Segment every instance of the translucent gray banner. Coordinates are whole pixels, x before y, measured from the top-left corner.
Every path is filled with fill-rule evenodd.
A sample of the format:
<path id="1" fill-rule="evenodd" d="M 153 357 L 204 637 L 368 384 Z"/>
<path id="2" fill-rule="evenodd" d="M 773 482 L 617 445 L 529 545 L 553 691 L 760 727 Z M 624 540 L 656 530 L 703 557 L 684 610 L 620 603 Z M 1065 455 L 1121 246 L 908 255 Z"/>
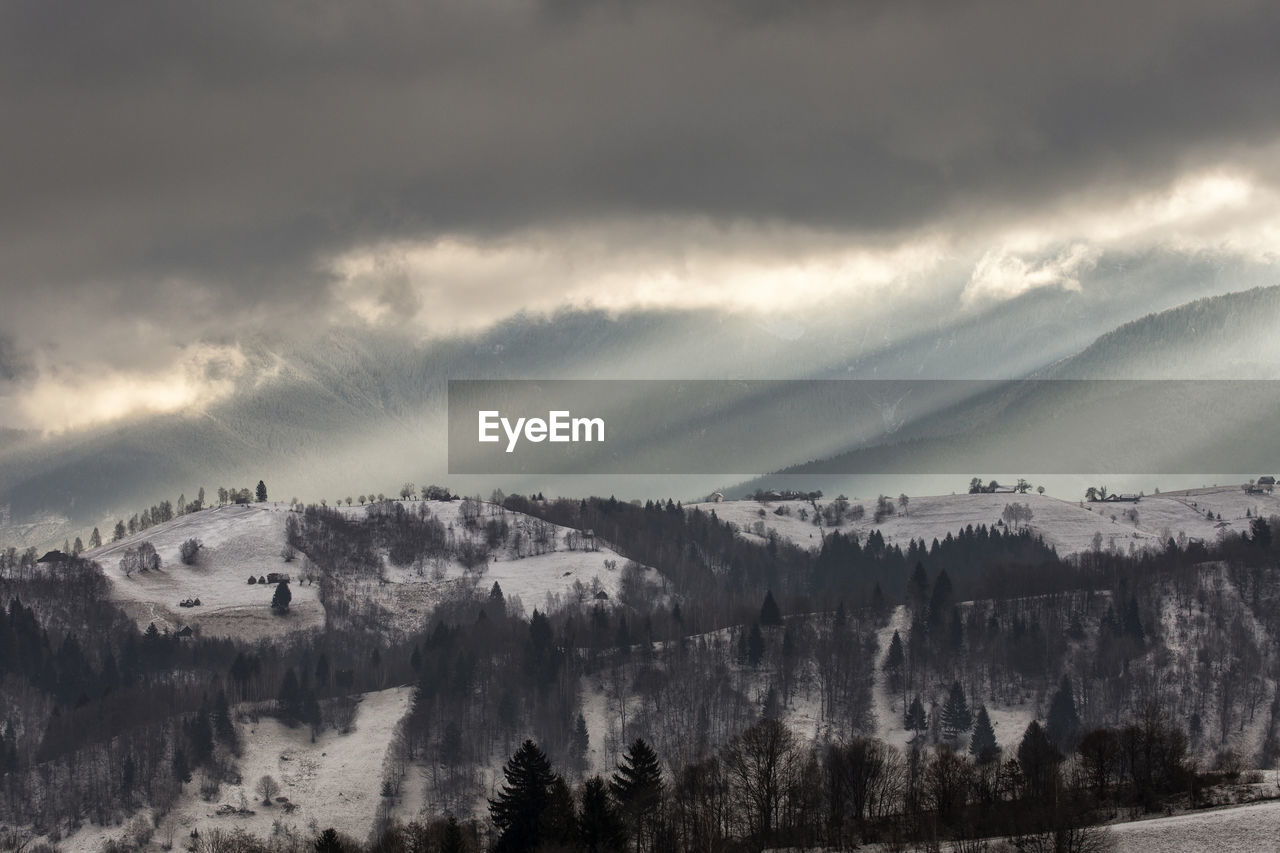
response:
<path id="1" fill-rule="evenodd" d="M 994 471 L 1034 474 L 1234 474 L 1248 478 L 1280 472 L 1280 381 L 1266 380 L 450 380 L 448 396 L 448 457 L 450 474 L 921 474 L 974 475 Z"/>

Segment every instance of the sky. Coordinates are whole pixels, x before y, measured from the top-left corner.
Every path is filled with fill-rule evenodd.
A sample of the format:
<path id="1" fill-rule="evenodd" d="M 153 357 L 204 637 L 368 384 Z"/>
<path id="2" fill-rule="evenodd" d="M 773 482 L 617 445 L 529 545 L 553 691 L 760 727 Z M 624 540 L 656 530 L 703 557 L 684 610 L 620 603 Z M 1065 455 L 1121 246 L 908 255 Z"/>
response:
<path id="1" fill-rule="evenodd" d="M 754 313 L 774 321 L 855 296 L 886 310 L 931 299 L 940 311 L 966 312 L 1040 288 L 1084 289 L 1105 253 L 1130 251 L 1271 261 L 1280 231 L 1279 6 L 1246 0 L 1083 3 L 694 0 L 498 2 L 83 4 L 21 1 L 0 5 L 0 169 L 0 427 L 71 431 L 144 412 L 184 409 L 228 394 L 262 363 L 246 355 L 246 344 L 352 326 L 423 337 L 478 331 L 512 314 L 586 305 L 615 311 L 692 308 Z"/>

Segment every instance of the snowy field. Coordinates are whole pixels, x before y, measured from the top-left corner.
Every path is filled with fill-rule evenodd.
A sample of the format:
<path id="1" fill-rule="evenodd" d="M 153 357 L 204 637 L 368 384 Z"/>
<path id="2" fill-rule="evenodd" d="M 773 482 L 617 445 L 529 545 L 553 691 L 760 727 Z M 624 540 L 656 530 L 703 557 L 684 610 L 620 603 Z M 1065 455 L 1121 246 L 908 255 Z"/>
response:
<path id="1" fill-rule="evenodd" d="M 301 582 L 302 559 L 287 563 L 281 558 L 288 504 L 267 503 L 215 508 L 182 516 L 84 554 L 100 562 L 112 586 L 113 596 L 143 627 L 150 622 L 173 631 L 190 624 L 207 636 L 232 636 L 250 640 L 323 626 L 324 615 L 315 586 Z M 553 525 L 557 550 L 521 558 L 500 547 L 484 572 L 467 572 L 457 561 L 418 569 L 394 567 L 384 559 L 384 581 L 357 585 L 353 591 L 386 609 L 392 628 L 402 631 L 417 629 L 451 585 L 473 582 L 487 588 L 498 581 L 509 603 L 519 599 L 526 611 L 552 609 L 580 595 L 592 595 L 601 590 L 612 600 L 618 597 L 622 573 L 627 560 L 600 542 L 594 550 L 568 550 L 566 540 L 570 529 Z M 125 550 L 150 541 L 163 561 L 161 571 L 125 575 L 119 565 Z M 248 576 L 264 577 L 273 571 L 292 574 L 290 613 L 280 617 L 269 609 L 274 585 L 247 584 Z M 423 505 L 457 537 L 466 536 L 459 502 L 408 502 L 414 512 Z M 181 544 L 190 537 L 203 543 L 195 566 L 183 565 L 178 554 Z M 513 528 L 532 524 L 530 517 L 508 511 L 504 515 Z M 663 578 L 653 569 L 645 569 L 645 580 L 661 588 Z M 366 507 L 341 507 L 347 516 L 364 517 Z M 181 600 L 200 598 L 201 608 L 179 607 Z M 485 503 L 481 521 L 487 520 L 492 507 Z"/>
<path id="2" fill-rule="evenodd" d="M 597 542 L 594 550 L 569 550 L 566 540 L 572 529 L 552 524 L 557 550 L 518 558 L 502 547 L 496 550 L 480 581 L 486 587 L 497 581 L 508 601 L 518 596 L 529 613 L 535 608 L 547 610 L 548 596 L 557 596 L 566 601 L 575 595 L 576 583 L 590 590 L 602 589 L 612 601 L 618 597 L 622 570 L 627 560 L 602 542 Z M 430 512 L 457 536 L 465 536 L 460 501 L 406 502 L 406 507 L 413 509 L 424 503 Z M 396 584 L 420 584 L 423 579 L 412 569 L 399 569 L 388 566 L 388 578 Z M 504 511 L 507 522 L 515 528 L 526 528 L 534 519 L 520 513 Z M 465 573 L 461 564 L 454 562 L 443 567 L 445 580 L 462 578 Z M 646 568 L 645 575 L 648 582 L 661 586 L 663 577 L 655 570 Z M 484 502 L 479 523 L 485 523 L 497 508 Z M 359 508 L 347 508 L 347 512 L 357 514 Z"/>
<path id="3" fill-rule="evenodd" d="M 269 503 L 215 508 L 185 515 L 84 554 L 100 563 L 112 585 L 113 596 L 143 627 L 149 622 L 172 631 L 189 624 L 209 636 L 234 636 L 250 640 L 323 625 L 323 613 L 315 587 L 299 582 L 300 562 L 285 563 L 281 556 L 287 505 Z M 127 578 L 119 565 L 125 549 L 150 541 L 163 562 L 159 572 L 135 572 Z M 249 575 L 261 577 L 275 571 L 292 574 L 290 612 L 283 617 L 272 613 L 270 605 L 275 585 L 247 584 Z M 195 566 L 183 565 L 178 554 L 181 544 L 191 537 L 202 543 Z M 179 601 L 200 598 L 201 607 L 182 608 Z"/>
<path id="4" fill-rule="evenodd" d="M 1116 853 L 1246 853 L 1272 853 L 1280 850 L 1280 800 L 1211 811 L 1116 824 L 1111 829 L 1116 845 Z"/>
<path id="5" fill-rule="evenodd" d="M 237 762 L 242 781 L 241 785 L 224 784 L 216 797 L 208 803 L 199 797 L 199 774 L 186 787 L 174 810 L 162 820 L 154 841 L 164 842 L 171 830 L 175 847 L 184 848 L 193 829 L 206 839 L 211 832 L 240 829 L 264 839 L 293 835 L 308 847 L 317 832 L 333 825 L 362 842 L 372 828 L 382 799 L 380 795 L 383 766 L 396 725 L 409 709 L 413 688 L 401 687 L 362 695 L 351 733 L 343 735 L 328 729 L 312 743 L 308 726 L 289 728 L 275 719 L 263 718 L 256 723 L 237 723 L 244 752 Z M 95 853 L 109 838 L 121 838 L 123 827 L 106 828 L 89 825 L 57 844 L 66 853 Z M 294 810 L 289 813 L 284 802 L 265 807 L 254 789 L 262 775 L 271 775 L 280 786 L 279 796 L 287 797 Z M 239 809 L 243 801 L 254 814 L 218 814 L 220 805 Z"/>
<path id="6" fill-rule="evenodd" d="M 971 525 L 996 525 L 1006 505 L 1015 502 L 1030 506 L 1033 516 L 1028 526 L 1064 555 L 1092 549 L 1095 535 L 1101 533 L 1103 548 L 1125 550 L 1159 546 L 1170 537 L 1184 536 L 1210 541 L 1219 535 L 1219 512 L 1226 530 L 1247 531 L 1251 514 L 1280 515 L 1280 495 L 1246 494 L 1240 486 L 1222 487 L 1146 496 L 1137 503 L 1068 501 L 1032 492 L 1024 495 L 1010 493 L 910 497 L 905 513 L 898 509 L 895 497 L 895 513 L 877 525 L 873 518 L 876 497 L 850 497 L 850 504 L 863 504 L 868 514 L 859 522 L 847 522 L 836 530 L 857 532 L 862 538 L 873 529 L 879 529 L 887 543 L 905 546 L 913 539 L 930 542 Z M 745 500 L 692 504 L 738 525 L 744 536 L 758 538 L 758 524 L 803 547 L 818 548 L 827 529 L 812 524 L 813 506 L 799 501 L 760 502 Z M 791 514 L 780 516 L 773 513 L 779 506 L 788 508 Z M 1126 517 L 1127 510 L 1137 510 L 1137 524 Z M 801 509 L 808 510 L 809 521 L 798 517 Z"/>

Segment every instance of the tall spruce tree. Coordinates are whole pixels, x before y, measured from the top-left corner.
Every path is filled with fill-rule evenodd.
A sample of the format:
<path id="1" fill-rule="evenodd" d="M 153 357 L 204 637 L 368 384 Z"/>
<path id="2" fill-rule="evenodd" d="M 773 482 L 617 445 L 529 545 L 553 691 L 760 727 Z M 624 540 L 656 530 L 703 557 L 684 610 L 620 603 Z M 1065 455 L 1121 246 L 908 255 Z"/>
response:
<path id="1" fill-rule="evenodd" d="M 905 678 L 906 660 L 904 646 L 899 632 L 895 630 L 882 668 L 888 677 L 888 686 L 893 693 L 903 692 L 903 701 L 904 709 L 906 704 L 905 691 Z"/>
<path id="2" fill-rule="evenodd" d="M 1033 720 L 1028 726 L 1018 747 L 1017 760 L 1025 783 L 1028 799 L 1046 799 L 1054 793 L 1056 786 L 1058 764 L 1063 761 L 1063 756 L 1048 738 L 1038 721 Z"/>
<path id="3" fill-rule="evenodd" d="M 953 586 L 945 569 L 941 569 L 935 579 L 930 597 L 928 610 L 927 625 L 932 631 L 944 625 L 952 606 Z"/>
<path id="4" fill-rule="evenodd" d="M 1078 745 L 1081 733 L 1081 724 L 1076 710 L 1070 676 L 1064 675 L 1052 699 L 1045 726 L 1045 734 L 1061 752 L 1070 755 Z"/>
<path id="5" fill-rule="evenodd" d="M 572 849 L 578 839 L 578 824 L 574 800 L 569 788 L 562 776 L 556 774 L 550 786 L 547 808 L 543 812 L 541 829 L 542 849 L 556 849 L 565 850 Z"/>
<path id="6" fill-rule="evenodd" d="M 917 694 L 913 699 L 904 716 L 904 728 L 915 733 L 917 736 L 925 730 L 927 726 L 927 716 L 920 695 Z"/>
<path id="7" fill-rule="evenodd" d="M 928 593 L 928 579 L 923 563 L 917 562 L 908 583 L 907 596 L 908 604 L 916 611 L 921 611 L 926 603 Z"/>
<path id="8" fill-rule="evenodd" d="M 585 853 L 610 853 L 623 850 L 626 845 L 626 834 L 624 825 L 611 800 L 604 780 L 599 776 L 593 776 L 585 782 L 581 794 L 581 807 L 579 821 L 579 838 Z"/>
<path id="9" fill-rule="evenodd" d="M 969 752 L 977 763 L 981 765 L 989 764 L 999 758 L 999 748 L 988 713 L 984 705 L 980 705 L 975 720 L 973 734 L 970 741 Z"/>
<path id="10" fill-rule="evenodd" d="M 969 730 L 973 723 L 971 711 L 969 707 L 962 686 L 956 680 L 951 687 L 946 702 L 943 707 L 941 720 L 944 731 L 951 737 Z"/>
<path id="11" fill-rule="evenodd" d="M 531 740 L 526 740 L 517 750 L 503 768 L 505 783 L 496 799 L 489 800 L 491 818 L 501 833 L 495 848 L 500 853 L 520 853 L 536 850 L 542 840 L 544 814 L 550 802 L 552 785 L 556 778 L 549 761 L 541 749 Z"/>
<path id="12" fill-rule="evenodd" d="M 610 783 L 610 789 L 632 831 L 637 850 L 642 849 L 652 838 L 657 822 L 664 791 L 664 786 L 660 762 L 656 754 L 643 739 L 637 738 L 628 748 Z"/>

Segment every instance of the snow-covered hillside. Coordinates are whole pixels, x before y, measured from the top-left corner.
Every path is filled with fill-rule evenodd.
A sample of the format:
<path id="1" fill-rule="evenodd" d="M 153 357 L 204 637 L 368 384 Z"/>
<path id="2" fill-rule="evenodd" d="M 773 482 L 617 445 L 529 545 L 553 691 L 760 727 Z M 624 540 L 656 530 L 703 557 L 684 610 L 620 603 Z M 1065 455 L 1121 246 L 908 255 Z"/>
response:
<path id="1" fill-rule="evenodd" d="M 914 733 L 904 727 L 903 697 L 890 691 L 887 684 L 888 678 L 883 668 L 893 634 L 896 630 L 904 640 L 908 635 L 910 624 L 910 613 L 905 606 L 897 606 L 888 625 L 877 632 L 878 653 L 872 699 L 876 728 L 874 737 L 905 752 Z M 974 711 L 979 703 L 985 704 L 997 741 L 1008 756 L 1014 754 L 1029 723 L 1036 718 L 1037 710 L 1032 702 L 1016 707 L 1001 706 L 991 702 L 984 702 L 981 697 L 973 697 Z"/>
<path id="2" fill-rule="evenodd" d="M 323 612 L 314 585 L 298 582 L 298 563 L 288 564 L 282 559 L 283 527 L 288 505 L 269 503 L 214 508 L 187 514 L 87 553 L 87 557 L 100 562 L 112 585 L 113 595 L 142 626 L 150 622 L 172 631 L 188 624 L 208 635 L 230 635 L 250 639 L 323 625 Z M 125 551 L 145 541 L 152 543 L 163 563 L 159 571 L 135 572 L 127 577 L 119 565 Z M 248 584 L 248 576 L 263 577 L 272 572 L 290 573 L 292 599 L 287 616 L 274 615 L 270 607 L 275 585 Z M 190 537 L 203 543 L 195 563 L 189 567 L 181 562 L 179 548 Z M 180 607 L 180 601 L 199 598 L 201 607 Z"/>
<path id="3" fill-rule="evenodd" d="M 1277 839 L 1280 835 L 1280 801 L 1270 801 L 1251 805 L 1115 824 L 1111 828 L 1118 853 L 1236 853 L 1240 851 L 1269 851 L 1278 849 Z"/>
<path id="4" fill-rule="evenodd" d="M 101 563 L 112 585 L 113 595 L 142 626 L 152 622 L 171 631 L 190 625 L 210 636 L 233 636 L 250 639 L 319 627 L 325 622 L 316 586 L 302 579 L 303 560 L 283 561 L 285 519 L 291 511 L 287 504 L 267 503 L 215 508 L 185 515 L 86 553 L 86 557 Z M 552 525 L 556 550 L 521 557 L 499 547 L 484 571 L 466 570 L 457 560 L 420 568 L 396 567 L 384 558 L 384 576 L 349 591 L 385 610 L 389 628 L 405 631 L 419 628 L 434 607 L 454 584 L 499 584 L 509 602 L 519 599 L 526 609 L 553 609 L 570 598 L 601 593 L 617 599 L 626 559 L 600 542 L 585 550 L 567 548 L 570 529 Z M 290 573 L 292 598 L 287 616 L 275 615 L 269 607 L 275 585 L 248 584 L 249 575 L 260 579 L 273 572 Z M 125 573 L 120 566 L 123 553 L 145 541 L 153 544 L 163 563 L 159 571 Z M 459 502 L 409 502 L 414 511 L 424 508 L 456 536 L 467 536 Z M 183 565 L 178 549 L 190 537 L 203 543 L 194 566 Z M 502 510 L 512 528 L 520 529 L 534 522 L 529 516 Z M 663 578 L 653 569 L 642 570 L 648 583 L 661 586 Z M 343 507 L 342 513 L 357 518 L 365 515 L 366 507 Z M 179 602 L 199 598 L 201 607 L 181 607 Z M 486 503 L 483 512 L 498 511 Z"/>
<path id="5" fill-rule="evenodd" d="M 1280 495 L 1248 494 L 1238 485 L 1145 496 L 1137 503 L 1067 501 L 1046 495 L 1000 493 L 910 497 L 904 513 L 895 503 L 895 513 L 877 524 L 872 517 L 876 498 L 850 498 L 850 503 L 864 505 L 867 515 L 857 522 L 846 522 L 836 530 L 859 532 L 860 537 L 877 528 L 888 543 L 904 546 L 913 539 L 930 542 L 971 525 L 996 525 L 1006 505 L 1017 502 L 1031 507 L 1032 517 L 1027 526 L 1064 555 L 1093 548 L 1095 534 L 1102 534 L 1102 547 L 1125 550 L 1159 546 L 1170 537 L 1184 536 L 1211 541 L 1223 530 L 1247 531 L 1250 515 L 1280 515 Z M 820 547 L 822 535 L 830 529 L 812 524 L 813 506 L 799 501 L 760 502 L 745 500 L 693 504 L 739 526 L 745 536 L 758 537 L 771 531 L 804 547 Z M 1136 524 L 1127 515 L 1129 510 L 1137 511 Z M 775 514 L 781 506 L 789 515 Z"/>
<path id="6" fill-rule="evenodd" d="M 301 725 L 291 729 L 272 717 L 241 721 L 236 725 L 244 752 L 236 762 L 241 780 L 239 785 L 225 784 L 209 802 L 200 797 L 200 784 L 188 784 L 171 813 L 163 817 L 155 840 L 185 846 L 193 830 L 206 839 L 215 831 L 230 832 L 239 829 L 263 839 L 275 837 L 287 842 L 291 837 L 308 848 L 318 831 L 331 826 L 364 841 L 378 815 L 384 761 L 396 727 L 409 708 L 413 688 L 400 687 L 362 695 L 351 730 L 345 735 L 328 728 L 312 742 L 309 727 Z M 58 844 L 67 853 L 99 851 L 106 840 L 122 838 L 124 828 L 89 826 Z M 262 776 L 269 775 L 279 784 L 278 796 L 288 799 L 266 807 L 255 789 Z M 252 814 L 238 813 L 243 804 Z"/>
<path id="7" fill-rule="evenodd" d="M 618 599 L 626 559 L 600 541 L 585 549 L 577 543 L 572 551 L 567 544 L 572 529 L 549 524 L 555 550 L 519 556 L 506 547 L 495 548 L 484 571 L 468 570 L 456 560 L 437 566 L 411 567 L 396 567 L 384 558 L 384 583 L 366 586 L 360 592 L 386 609 L 400 630 L 415 629 L 452 585 L 474 583 L 488 587 L 498 582 L 509 605 L 518 599 L 527 613 L 536 608 L 551 612 L 570 600 L 603 592 L 611 600 Z M 456 539 L 473 535 L 477 542 L 483 537 L 480 531 L 469 533 L 464 522 L 461 501 L 412 501 L 405 504 L 414 511 L 424 506 Z M 496 513 L 502 512 L 513 529 L 525 531 L 537 520 L 487 503 L 481 505 L 482 522 Z M 661 574 L 647 567 L 642 573 L 648 583 L 662 587 Z M 342 511 L 357 518 L 364 513 L 363 508 L 349 507 Z"/>

